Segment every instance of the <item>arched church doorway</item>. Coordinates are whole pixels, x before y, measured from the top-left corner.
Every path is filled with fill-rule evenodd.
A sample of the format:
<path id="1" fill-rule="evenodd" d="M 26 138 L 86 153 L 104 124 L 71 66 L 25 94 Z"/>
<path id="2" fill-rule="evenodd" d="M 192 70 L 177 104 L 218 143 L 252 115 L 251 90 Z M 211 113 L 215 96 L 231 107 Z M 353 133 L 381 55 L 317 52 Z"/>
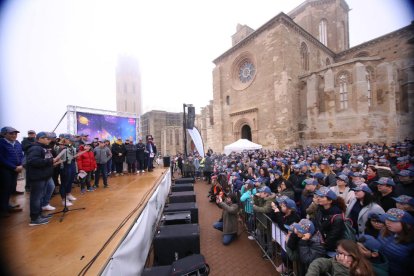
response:
<path id="1" fill-rule="evenodd" d="M 252 141 L 252 136 L 251 129 L 249 125 L 244 125 L 241 130 L 241 137 L 242 139 L 246 139 L 250 141 Z"/>

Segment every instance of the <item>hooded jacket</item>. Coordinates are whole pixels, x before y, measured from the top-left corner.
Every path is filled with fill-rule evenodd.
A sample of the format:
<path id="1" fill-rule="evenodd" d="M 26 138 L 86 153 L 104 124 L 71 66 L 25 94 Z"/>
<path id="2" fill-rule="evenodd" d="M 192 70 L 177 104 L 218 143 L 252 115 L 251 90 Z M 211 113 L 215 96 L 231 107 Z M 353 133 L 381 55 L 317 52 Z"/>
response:
<path id="1" fill-rule="evenodd" d="M 36 142 L 32 146 L 28 148 L 26 159 L 26 168 L 27 166 L 26 176 L 29 181 L 34 181 L 47 180 L 53 176 L 54 167 L 53 166 L 53 157 L 46 158 L 46 153 L 47 151 L 46 146 L 40 143 Z"/>
<path id="2" fill-rule="evenodd" d="M 327 209 L 322 206 L 318 206 L 313 222 L 316 229 L 320 231 L 325 241 L 325 247 L 327 251 L 334 251 L 336 248 L 336 242 L 343 238 L 345 227 L 344 222 L 341 216 L 336 216 L 331 224 L 331 219 L 333 215 L 337 214 L 341 214 L 342 212 L 338 206 L 334 205 Z"/>
<path id="3" fill-rule="evenodd" d="M 91 150 L 89 151 L 84 153 L 80 155 L 77 159 L 78 171 L 82 170 L 86 172 L 90 172 L 95 170 L 97 167 L 96 161 L 95 158 L 94 154 Z"/>

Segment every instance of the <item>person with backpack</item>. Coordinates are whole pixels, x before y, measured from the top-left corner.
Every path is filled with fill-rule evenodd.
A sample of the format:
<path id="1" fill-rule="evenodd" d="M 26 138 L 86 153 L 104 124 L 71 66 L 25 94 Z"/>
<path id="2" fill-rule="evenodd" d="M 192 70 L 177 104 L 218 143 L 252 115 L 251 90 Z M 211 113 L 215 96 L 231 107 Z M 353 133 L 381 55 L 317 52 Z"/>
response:
<path id="1" fill-rule="evenodd" d="M 363 185 L 358 186 L 353 189 L 355 193 L 355 198 L 351 200 L 348 206 L 345 216 L 351 219 L 353 224 L 353 227 L 358 234 L 363 234 L 365 230 L 365 226 L 368 219 L 368 215 L 371 211 L 377 214 L 381 214 L 385 213 L 382 207 L 374 202 L 373 193 L 371 189 L 365 184 L 361 184 Z"/>
<path id="2" fill-rule="evenodd" d="M 326 251 L 327 251 L 327 255 L 331 257 L 335 255 L 335 250 L 337 241 L 343 238 L 345 229 L 344 219 L 343 221 L 342 215 L 346 210 L 346 206 L 343 198 L 339 197 L 331 190 L 327 187 L 322 187 L 315 192 L 318 197 L 318 206 L 313 221 L 315 228 L 319 231 L 323 238 Z"/>

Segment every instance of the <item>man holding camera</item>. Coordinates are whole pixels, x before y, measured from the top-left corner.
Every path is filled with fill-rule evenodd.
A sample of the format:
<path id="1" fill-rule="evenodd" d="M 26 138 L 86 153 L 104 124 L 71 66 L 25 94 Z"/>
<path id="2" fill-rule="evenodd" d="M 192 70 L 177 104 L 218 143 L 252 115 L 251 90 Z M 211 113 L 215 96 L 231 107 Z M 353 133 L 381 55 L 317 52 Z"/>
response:
<path id="1" fill-rule="evenodd" d="M 214 228 L 223 232 L 223 237 L 222 239 L 223 245 L 228 245 L 237 237 L 238 227 L 238 215 L 239 207 L 237 203 L 237 197 L 235 194 L 231 194 L 224 198 L 223 199 L 224 194 L 220 194 L 216 200 L 218 207 L 222 209 L 222 219 L 219 221 L 213 224 Z"/>

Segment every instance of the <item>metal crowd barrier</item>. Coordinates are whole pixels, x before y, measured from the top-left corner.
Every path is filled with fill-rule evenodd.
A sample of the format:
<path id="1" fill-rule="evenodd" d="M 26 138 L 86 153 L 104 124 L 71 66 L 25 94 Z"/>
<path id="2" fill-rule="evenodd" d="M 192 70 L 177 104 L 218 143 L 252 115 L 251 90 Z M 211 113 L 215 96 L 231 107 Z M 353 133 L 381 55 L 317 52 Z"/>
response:
<path id="1" fill-rule="evenodd" d="M 251 215 L 246 213 L 243 204 L 241 204 L 240 212 L 241 219 L 249 235 L 253 236 L 256 242 L 262 251 L 263 253 L 263 258 L 268 259 L 274 267 L 275 269 L 283 263 L 285 267 L 282 271 L 281 275 L 285 275 L 294 276 L 298 275 L 298 265 L 295 261 L 291 261 L 288 257 L 286 251 L 286 234 L 265 214 L 256 212 Z M 248 218 L 253 215 L 253 219 Z"/>

